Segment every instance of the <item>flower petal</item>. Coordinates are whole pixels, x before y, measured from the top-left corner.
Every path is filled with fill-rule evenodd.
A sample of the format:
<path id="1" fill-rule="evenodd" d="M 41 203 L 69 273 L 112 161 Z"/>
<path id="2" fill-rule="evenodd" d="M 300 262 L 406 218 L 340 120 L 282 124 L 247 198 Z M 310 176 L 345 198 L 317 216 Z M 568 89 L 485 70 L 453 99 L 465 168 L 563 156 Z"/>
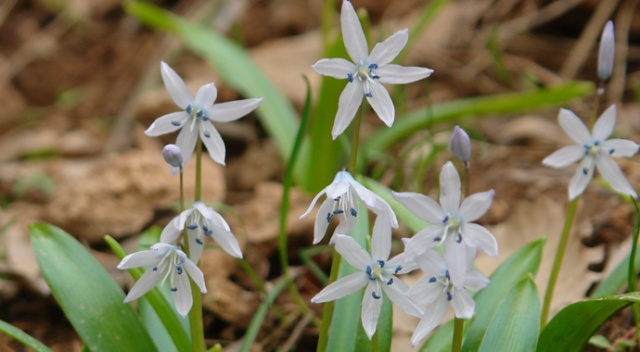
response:
<path id="1" fill-rule="evenodd" d="M 395 111 L 393 103 L 390 96 L 388 92 L 384 86 L 375 80 L 370 82 L 369 86 L 371 90 L 370 95 L 366 97 L 368 101 L 381 120 L 389 127 L 393 124 L 395 116 Z"/>
<path id="2" fill-rule="evenodd" d="M 231 231 L 228 230 L 228 226 L 225 221 L 220 214 L 214 213 L 213 217 L 211 220 L 212 232 L 213 230 L 212 236 L 221 248 L 230 255 L 236 258 L 242 258 L 243 256 L 240 246 L 236 238 Z"/>
<path id="3" fill-rule="evenodd" d="M 442 238 L 439 235 L 443 228 L 442 226 L 431 226 L 422 230 L 415 235 L 408 241 L 405 246 L 405 253 L 410 256 L 420 256 L 425 253 L 439 244 Z"/>
<path id="4" fill-rule="evenodd" d="M 380 260 L 387 261 L 390 255 L 391 251 L 391 245 L 392 239 L 391 226 L 389 222 L 389 218 L 385 216 L 378 216 L 375 221 L 372 233 L 371 244 L 371 253 L 372 259 L 376 260 Z"/>
<path id="5" fill-rule="evenodd" d="M 372 263 L 373 261 L 369 253 L 365 250 L 351 237 L 343 235 L 335 235 L 335 248 L 349 264 L 360 271 L 364 271 L 366 267 Z"/>
<path id="6" fill-rule="evenodd" d="M 616 106 L 617 105 L 613 104 L 603 112 L 594 125 L 592 133 L 595 140 L 599 141 L 603 141 L 607 139 L 611 134 L 615 126 L 616 118 Z"/>
<path id="7" fill-rule="evenodd" d="M 375 70 L 375 72 L 379 77 L 378 82 L 385 84 L 406 84 L 420 80 L 430 76 L 434 72 L 432 69 L 420 67 L 408 67 L 392 64 L 388 64 Z"/>
<path id="8" fill-rule="evenodd" d="M 162 257 L 162 254 L 157 251 L 153 250 L 146 250 L 143 251 L 132 253 L 124 257 L 120 263 L 118 264 L 117 268 L 121 270 L 134 268 L 141 267 L 145 267 L 157 264 Z"/>
<path id="9" fill-rule="evenodd" d="M 391 268 L 396 268 L 395 274 L 405 274 L 417 269 L 418 265 L 414 259 L 414 256 L 411 256 L 406 253 L 401 253 L 388 261 L 385 265 Z M 397 269 L 399 265 L 401 268 Z"/>
<path id="10" fill-rule="evenodd" d="M 585 157 L 576 170 L 570 182 L 568 190 L 570 200 L 574 199 L 583 193 L 592 177 L 595 166 L 594 159 L 590 156 Z"/>
<path id="11" fill-rule="evenodd" d="M 226 150 L 224 142 L 222 138 L 217 130 L 209 120 L 205 122 L 200 122 L 200 137 L 205 145 L 210 156 L 214 161 L 222 165 L 225 165 L 225 156 Z"/>
<path id="12" fill-rule="evenodd" d="M 185 165 L 193 154 L 198 137 L 198 131 L 196 127 L 192 125 L 190 126 L 184 126 L 179 133 L 176 141 L 176 145 L 181 149 L 184 161 L 183 165 Z"/>
<path id="13" fill-rule="evenodd" d="M 174 301 L 176 307 L 176 311 L 184 318 L 189 312 L 192 306 L 193 302 L 193 298 L 191 292 L 190 281 L 189 283 L 188 275 L 183 271 L 180 275 L 175 271 L 178 269 L 173 269 L 172 276 L 172 290 Z"/>
<path id="14" fill-rule="evenodd" d="M 257 108 L 260 103 L 262 102 L 263 98 L 252 98 L 250 99 L 246 99 L 234 101 L 215 104 L 207 109 L 207 116 L 212 120 L 218 122 L 228 122 L 236 120 L 248 114 Z"/>
<path id="15" fill-rule="evenodd" d="M 176 216 L 165 226 L 161 234 L 160 238 L 160 242 L 165 243 L 174 243 L 178 239 L 181 234 L 183 228 L 179 227 L 181 220 L 181 216 Z"/>
<path id="16" fill-rule="evenodd" d="M 310 300 L 313 303 L 321 303 L 335 300 L 351 294 L 364 287 L 370 280 L 363 272 L 357 272 L 344 277 L 343 277 L 326 287 Z"/>
<path id="17" fill-rule="evenodd" d="M 427 196 L 418 193 L 410 192 L 392 192 L 392 196 L 406 207 L 415 215 L 421 219 L 433 224 L 440 224 L 446 215 L 441 206 L 434 200 Z"/>
<path id="18" fill-rule="evenodd" d="M 417 347 L 418 343 L 443 321 L 449 306 L 445 296 L 440 296 L 438 300 L 425 309 L 424 315 L 422 317 L 411 338 L 411 347 Z"/>
<path id="19" fill-rule="evenodd" d="M 164 62 L 161 62 L 161 75 L 164 83 L 172 99 L 180 108 L 185 109 L 189 105 L 194 103 L 194 99 L 193 96 L 181 78 L 169 65 Z"/>
<path id="20" fill-rule="evenodd" d="M 444 253 L 444 257 L 447 264 L 449 275 L 454 286 L 459 289 L 463 289 L 465 275 L 471 263 L 468 260 L 468 251 L 473 249 L 468 249 L 464 240 L 459 242 L 453 236 L 448 236 L 445 244 Z"/>
<path id="21" fill-rule="evenodd" d="M 416 258 L 416 261 L 421 269 L 429 276 L 436 276 L 443 275 L 447 270 L 447 264 L 445 260 L 441 254 L 435 250 L 431 250 Z"/>
<path id="22" fill-rule="evenodd" d="M 344 79 L 348 78 L 349 74 L 352 74 L 358 70 L 355 64 L 345 59 L 341 58 L 333 58 L 331 59 L 322 59 L 315 63 L 312 67 L 317 73 L 323 75 L 332 77 L 338 79 Z"/>
<path id="23" fill-rule="evenodd" d="M 344 42 L 346 49 L 355 64 L 368 57 L 368 48 L 367 41 L 357 15 L 350 1 L 344 0 L 341 9 L 341 26 Z"/>
<path id="24" fill-rule="evenodd" d="M 459 211 L 460 214 L 466 222 L 470 222 L 474 221 L 479 218 L 487 212 L 491 205 L 493 197 L 495 193 L 492 189 L 488 191 L 474 194 L 464 200 Z"/>
<path id="25" fill-rule="evenodd" d="M 173 132 L 181 128 L 186 120 L 190 117 L 185 111 L 178 111 L 180 112 L 175 112 L 164 115 L 155 120 L 144 133 L 150 137 L 154 137 L 162 135 Z"/>
<path id="26" fill-rule="evenodd" d="M 629 140 L 623 139 L 609 139 L 602 143 L 602 148 L 608 151 L 614 150 L 610 155 L 617 157 L 631 157 L 635 155 L 639 150 L 640 146 L 634 142 Z"/>
<path id="27" fill-rule="evenodd" d="M 164 260 L 159 265 L 155 271 L 154 268 L 156 267 L 151 267 L 147 269 L 130 290 L 125 298 L 124 303 L 127 303 L 137 299 L 145 294 L 157 285 L 163 278 L 169 268 L 168 261 Z"/>
<path id="28" fill-rule="evenodd" d="M 442 283 L 431 279 L 433 277 L 424 277 L 415 282 L 408 292 L 408 295 L 417 303 L 423 305 L 430 304 L 434 302 L 441 296 L 444 294 L 444 288 Z"/>
<path id="29" fill-rule="evenodd" d="M 183 265 L 188 274 L 200 289 L 201 293 L 207 293 L 207 291 L 202 271 L 199 268 L 194 262 L 190 260 L 186 260 Z"/>
<path id="30" fill-rule="evenodd" d="M 558 116 L 559 123 L 568 136 L 576 142 L 581 145 L 582 145 L 592 142 L 592 137 L 587 128 L 583 122 L 576 114 L 569 110 L 565 109 L 560 109 L 559 118 Z"/>
<path id="31" fill-rule="evenodd" d="M 316 216 L 314 227 L 314 235 L 313 244 L 319 243 L 324 237 L 331 219 L 328 215 L 332 213 L 333 207 L 334 199 L 327 197 L 320 207 Z"/>
<path id="32" fill-rule="evenodd" d="M 478 291 L 483 288 L 490 284 L 490 280 L 487 278 L 479 271 L 476 269 L 472 268 L 467 271 L 464 284 L 464 288 L 474 291 Z"/>
<path id="33" fill-rule="evenodd" d="M 341 94 L 339 100 L 338 110 L 335 119 L 332 134 L 333 139 L 335 139 L 347 128 L 354 117 L 358 108 L 359 108 L 364 96 L 362 92 L 362 83 L 357 79 L 352 80 L 354 81 L 349 82 Z"/>
<path id="34" fill-rule="evenodd" d="M 459 290 L 456 288 L 453 289 L 457 291 L 453 295 L 452 301 L 451 302 L 454 309 L 455 315 L 457 318 L 466 319 L 472 319 L 475 309 L 475 303 L 472 297 L 463 289 Z"/>
<path id="35" fill-rule="evenodd" d="M 605 155 L 601 155 L 597 159 L 597 166 L 598 170 L 602 176 L 616 192 L 637 198 L 637 194 L 626 178 L 617 164 L 611 157 Z"/>
<path id="36" fill-rule="evenodd" d="M 375 45 L 369 56 L 369 61 L 374 64 L 376 64 L 380 67 L 383 67 L 392 61 L 406 45 L 408 40 L 408 29 L 401 29 L 382 42 Z"/>
<path id="37" fill-rule="evenodd" d="M 217 97 L 217 91 L 216 87 L 214 83 L 210 83 L 204 85 L 200 87 L 196 94 L 195 99 L 195 104 L 200 108 L 205 109 L 213 105 Z"/>
<path id="38" fill-rule="evenodd" d="M 187 230 L 187 236 L 189 243 L 189 259 L 197 263 L 201 256 L 202 252 L 204 248 L 204 237 L 201 230 Z"/>
<path id="39" fill-rule="evenodd" d="M 417 317 L 421 317 L 424 312 L 422 308 L 415 303 L 406 293 L 402 291 L 397 283 L 403 282 L 401 280 L 394 276 L 390 277 L 393 279 L 393 283 L 389 285 L 385 284 L 381 284 L 382 288 L 392 302 L 398 307 L 404 311 L 408 314 Z"/>
<path id="40" fill-rule="evenodd" d="M 365 291 L 361 311 L 361 318 L 363 327 L 369 339 L 371 339 L 376 330 L 379 316 L 383 301 L 382 292 L 375 292 L 376 282 L 370 282 L 366 290 Z M 380 295 L 375 299 L 374 294 Z"/>
<path id="41" fill-rule="evenodd" d="M 480 225 L 473 223 L 465 223 L 463 231 L 462 236 L 469 246 L 474 247 L 478 247 L 482 249 L 487 255 L 492 256 L 498 256 L 498 246 L 497 241 L 495 238 L 487 229 Z"/>
<path id="42" fill-rule="evenodd" d="M 570 165 L 576 162 L 585 156 L 585 149 L 583 146 L 575 145 L 569 145 L 571 146 L 566 146 L 556 151 L 550 155 L 545 158 L 542 162 L 544 165 L 556 168 L 562 168 Z"/>
<path id="43" fill-rule="evenodd" d="M 444 212 L 446 213 L 457 212 L 460 206 L 461 196 L 461 182 L 460 177 L 455 167 L 452 162 L 448 161 L 443 167 L 440 176 L 440 203 Z"/>

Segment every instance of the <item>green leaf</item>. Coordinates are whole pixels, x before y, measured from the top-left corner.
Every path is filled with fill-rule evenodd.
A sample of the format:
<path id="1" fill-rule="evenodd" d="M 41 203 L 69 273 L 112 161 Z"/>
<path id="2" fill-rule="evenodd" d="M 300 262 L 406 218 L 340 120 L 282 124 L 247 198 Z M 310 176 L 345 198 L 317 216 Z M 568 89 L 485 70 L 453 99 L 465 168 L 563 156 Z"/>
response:
<path id="1" fill-rule="evenodd" d="M 562 352 L 582 351 L 589 339 L 599 328 L 603 324 L 611 317 L 624 308 L 631 304 L 640 302 L 640 291 L 631 293 L 613 296 L 608 296 L 580 301 L 567 306 L 555 315 L 550 322 L 546 325 L 539 338 L 537 352 L 541 352 L 564 351 Z"/>
<path id="2" fill-rule="evenodd" d="M 1 332 L 11 337 L 20 342 L 25 346 L 37 352 L 51 352 L 53 351 L 41 342 L 30 335 L 26 333 L 20 329 L 4 321 L 0 320 L 0 332 Z"/>
<path id="3" fill-rule="evenodd" d="M 498 308 L 483 340 L 479 350 L 481 352 L 506 351 L 514 352 L 527 351 L 534 351 L 538 337 L 538 333 L 540 324 L 540 306 L 537 288 L 532 276 L 529 275 L 510 290 Z"/>
<path id="4" fill-rule="evenodd" d="M 627 284 L 629 263 L 629 255 L 626 258 L 622 260 L 610 274 L 606 277 L 590 295 L 591 298 L 613 295 L 620 291 L 623 286 Z M 640 251 L 637 251 L 635 258 L 635 267 L 640 268 Z"/>
<path id="5" fill-rule="evenodd" d="M 416 233 L 431 225 L 425 221 L 419 218 L 415 215 L 406 207 L 392 197 L 391 190 L 386 186 L 370 178 L 362 178 L 363 185 L 381 197 L 391 206 L 399 221 L 407 226 L 412 231 Z"/>
<path id="6" fill-rule="evenodd" d="M 30 226 L 32 245 L 40 269 L 55 298 L 80 337 L 92 351 L 152 351 L 157 349 L 137 315 L 130 305 L 123 303 L 124 294 L 120 288 L 96 260 L 71 236 L 57 227 L 42 223 L 35 223 Z"/>
<path id="7" fill-rule="evenodd" d="M 448 352 L 452 351 L 452 339 L 454 328 L 454 321 L 455 320 L 451 319 L 441 326 L 432 334 L 421 348 L 419 352 Z M 467 328 L 469 324 L 465 324 L 465 329 Z"/>
<path id="8" fill-rule="evenodd" d="M 378 322 L 376 333 L 373 338 L 373 347 L 372 351 L 376 352 L 387 352 L 391 350 L 392 337 L 393 321 L 393 305 L 390 299 L 385 295 Z"/>
<path id="9" fill-rule="evenodd" d="M 245 97 L 265 97 L 257 110 L 258 118 L 268 133 L 271 141 L 275 144 L 284 160 L 288 160 L 291 151 L 298 126 L 297 115 L 291 104 L 252 61 L 245 49 L 213 30 L 204 26 L 188 22 L 182 18 L 151 4 L 141 1 L 127 1 L 124 6 L 126 12 L 152 28 L 168 31 L 178 35 L 192 52 L 208 60 L 227 83 Z"/>

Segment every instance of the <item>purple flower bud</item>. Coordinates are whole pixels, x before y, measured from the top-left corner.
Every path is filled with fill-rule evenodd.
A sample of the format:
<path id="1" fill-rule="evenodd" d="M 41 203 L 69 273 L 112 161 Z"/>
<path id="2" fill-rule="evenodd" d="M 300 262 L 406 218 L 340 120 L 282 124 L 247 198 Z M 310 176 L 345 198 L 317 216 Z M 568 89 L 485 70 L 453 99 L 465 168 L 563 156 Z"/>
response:
<path id="1" fill-rule="evenodd" d="M 611 76 L 613 68 L 614 60 L 615 45 L 614 26 L 612 21 L 608 21 L 605 26 L 602 33 L 600 43 L 598 61 L 598 77 L 603 81 L 607 79 Z"/>
<path id="2" fill-rule="evenodd" d="M 471 154 L 471 146 L 469 137 L 467 133 L 461 128 L 459 126 L 455 126 L 455 127 L 450 140 L 450 149 L 454 156 L 458 159 L 466 164 L 470 160 Z"/>
<path id="3" fill-rule="evenodd" d="M 169 164 L 174 167 L 179 167 L 183 164 L 183 159 L 181 149 L 176 145 L 172 144 L 168 144 L 163 148 L 162 153 L 164 160 Z"/>

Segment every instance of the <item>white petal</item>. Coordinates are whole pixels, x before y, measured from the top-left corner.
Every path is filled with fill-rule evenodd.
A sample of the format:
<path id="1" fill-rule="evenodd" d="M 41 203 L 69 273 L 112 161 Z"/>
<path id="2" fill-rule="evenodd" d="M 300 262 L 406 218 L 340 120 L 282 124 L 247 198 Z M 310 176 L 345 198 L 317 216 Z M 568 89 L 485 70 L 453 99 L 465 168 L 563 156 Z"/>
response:
<path id="1" fill-rule="evenodd" d="M 597 166 L 598 170 L 602 176 L 616 192 L 637 198 L 637 194 L 629 183 L 619 167 L 611 157 L 604 155 L 600 155 L 597 159 Z"/>
<path id="2" fill-rule="evenodd" d="M 487 229 L 480 225 L 473 223 L 465 223 L 462 235 L 464 240 L 467 241 L 470 246 L 474 247 L 478 247 L 482 249 L 487 255 L 492 256 L 498 256 L 498 246 L 497 242 L 495 238 Z"/>
<path id="3" fill-rule="evenodd" d="M 440 243 L 441 239 L 436 240 L 442 230 L 442 226 L 431 226 L 422 230 L 412 237 L 406 244 L 405 253 L 409 254 L 407 255 L 419 256 L 425 253 Z"/>
<path id="4" fill-rule="evenodd" d="M 570 182 L 568 191 L 570 200 L 574 199 L 583 193 L 592 177 L 595 165 L 591 156 L 585 157 L 576 170 Z"/>
<path id="5" fill-rule="evenodd" d="M 416 261 L 420 267 L 429 277 L 442 275 L 446 272 L 447 268 L 447 264 L 445 260 L 441 254 L 435 250 L 431 250 L 416 258 Z"/>
<path id="6" fill-rule="evenodd" d="M 425 337 L 435 328 L 441 323 L 448 309 L 448 302 L 445 297 L 441 296 L 438 300 L 425 309 L 425 312 L 421 320 L 415 330 L 411 338 L 411 346 L 416 347 L 421 340 Z"/>
<path id="7" fill-rule="evenodd" d="M 247 99 L 229 102 L 215 104 L 207 110 L 207 116 L 212 120 L 218 122 L 228 122 L 236 120 L 248 114 L 257 108 L 260 103 L 262 102 L 263 98 L 253 98 L 251 99 Z"/>
<path id="8" fill-rule="evenodd" d="M 348 75 L 353 73 L 357 71 L 357 67 L 351 62 L 345 59 L 341 58 L 334 58 L 332 59 L 322 59 L 315 63 L 312 67 L 317 73 L 323 75 L 332 77 L 338 79 L 344 79 L 348 78 Z"/>
<path id="9" fill-rule="evenodd" d="M 446 215 L 441 206 L 434 200 L 422 194 L 411 192 L 404 192 L 400 193 L 396 192 L 392 192 L 392 196 L 406 207 L 415 215 L 421 219 L 433 224 L 440 224 Z"/>
<path id="10" fill-rule="evenodd" d="M 153 122 L 145 132 L 146 136 L 153 137 L 173 132 L 181 128 L 186 120 L 190 117 L 185 111 L 180 111 L 161 116 Z"/>
<path id="11" fill-rule="evenodd" d="M 401 253 L 388 261 L 385 265 L 391 268 L 396 268 L 397 271 L 396 274 L 405 274 L 417 269 L 418 265 L 414 258 L 415 256 L 408 255 L 407 253 Z M 400 270 L 396 267 L 401 266 Z"/>
<path id="12" fill-rule="evenodd" d="M 383 122 L 389 127 L 393 124 L 395 116 L 395 111 L 393 103 L 389 94 L 385 87 L 381 84 L 375 81 L 371 81 L 369 85 L 371 90 L 370 92 L 371 96 L 367 96 L 368 101 L 374 110 Z"/>
<path id="13" fill-rule="evenodd" d="M 176 145 L 181 149 L 183 157 L 184 163 L 183 165 L 186 164 L 194 152 L 196 143 L 198 138 L 198 129 L 194 126 L 187 125 L 183 127 L 178 135 L 176 142 Z"/>
<path id="14" fill-rule="evenodd" d="M 197 201 L 192 204 L 191 208 L 192 208 L 198 211 L 204 218 L 208 219 L 212 219 L 215 213 L 215 212 L 212 208 L 207 206 L 206 204 L 201 201 Z"/>
<path id="15" fill-rule="evenodd" d="M 201 293 L 207 293 L 206 285 L 205 284 L 204 277 L 202 272 L 196 264 L 190 260 L 186 260 L 183 265 L 188 274 L 200 289 Z"/>
<path id="16" fill-rule="evenodd" d="M 571 146 L 566 146 L 556 151 L 550 155 L 545 158 L 542 162 L 544 165 L 556 168 L 562 168 L 570 165 L 576 162 L 585 156 L 585 149 L 583 146 L 575 145 L 569 145 Z"/>
<path id="17" fill-rule="evenodd" d="M 341 27 L 345 46 L 347 51 L 354 62 L 357 63 L 361 60 L 366 58 L 368 54 L 368 48 L 367 41 L 357 15 L 350 1 L 344 0 L 342 5 L 341 14 Z"/>
<path id="18" fill-rule="evenodd" d="M 204 238 L 201 231 L 197 230 L 193 231 L 189 230 L 186 232 L 188 233 L 187 237 L 189 241 L 189 259 L 197 263 L 201 256 L 204 246 Z"/>
<path id="19" fill-rule="evenodd" d="M 440 176 L 440 203 L 444 212 L 457 212 L 460 206 L 461 194 L 461 182 L 460 177 L 455 167 L 452 162 L 448 161 L 443 167 Z"/>
<path id="20" fill-rule="evenodd" d="M 375 72 L 379 77 L 378 82 L 385 84 L 405 84 L 417 81 L 430 76 L 434 72 L 432 69 L 420 67 L 406 67 L 392 64 L 388 64 L 375 70 Z"/>
<path id="21" fill-rule="evenodd" d="M 371 251 L 372 259 L 377 260 L 382 260 L 387 261 L 390 255 L 391 251 L 391 245 L 392 239 L 391 226 L 388 217 L 384 216 L 378 216 L 375 221 L 372 233 L 371 246 Z"/>
<path id="22" fill-rule="evenodd" d="M 172 291 L 174 299 L 174 303 L 176 307 L 176 311 L 184 318 L 189 312 L 192 306 L 193 302 L 193 297 L 192 297 L 190 284 L 187 273 L 186 274 L 183 270 L 182 274 L 177 274 L 174 267 L 172 274 Z"/>
<path id="23" fill-rule="evenodd" d="M 217 130 L 209 120 L 205 122 L 200 122 L 200 137 L 205 145 L 210 156 L 214 161 L 222 165 L 225 165 L 225 156 L 226 150 L 224 142 L 222 138 Z"/>
<path id="24" fill-rule="evenodd" d="M 349 191 L 351 186 L 356 182 L 348 171 L 339 171 L 334 178 L 331 184 L 324 189 L 328 197 L 332 199 L 336 199 L 343 196 Z"/>
<path id="25" fill-rule="evenodd" d="M 559 123 L 568 136 L 576 142 L 581 145 L 591 142 L 592 138 L 587 128 L 583 122 L 576 114 L 569 110 L 565 109 L 561 109 L 559 115 Z"/>
<path id="26" fill-rule="evenodd" d="M 392 61 L 406 45 L 408 40 L 408 31 L 406 28 L 395 33 L 382 42 L 375 45 L 370 54 L 369 59 L 371 63 L 376 64 L 380 67 L 383 67 Z"/>
<path id="27" fill-rule="evenodd" d="M 453 297 L 451 302 L 454 309 L 455 315 L 457 318 L 466 319 L 472 319 L 475 309 L 475 303 L 473 299 L 464 289 L 461 290 L 453 289 L 458 291 L 453 293 Z"/>
<path id="28" fill-rule="evenodd" d="M 236 238 L 228 228 L 228 226 L 222 217 L 222 216 L 215 212 L 211 220 L 211 224 L 212 236 L 222 249 L 230 255 L 237 258 L 242 258 L 243 256 L 241 251 L 240 246 Z"/>
<path id="29" fill-rule="evenodd" d="M 179 166 L 177 167 L 171 167 L 170 176 L 172 177 L 179 173 L 180 173 L 181 169 Z"/>
<path id="30" fill-rule="evenodd" d="M 179 226 L 180 221 L 181 217 L 180 216 L 176 216 L 164 227 L 160 237 L 160 242 L 167 243 L 174 243 L 178 239 L 181 234 L 182 230 Z"/>
<path id="31" fill-rule="evenodd" d="M 461 289 L 463 288 L 465 275 L 471 263 L 468 262 L 467 246 L 464 241 L 459 242 L 452 236 L 448 236 L 445 245 L 444 252 L 444 256 L 448 269 L 451 281 L 455 287 Z"/>
<path id="32" fill-rule="evenodd" d="M 162 280 L 168 269 L 168 265 L 167 261 L 163 261 L 160 266 L 155 271 L 153 267 L 148 268 L 143 274 L 140 278 L 131 289 L 125 298 L 124 303 L 130 302 L 142 296 L 152 289 L 157 284 Z"/>
<path id="33" fill-rule="evenodd" d="M 617 157 L 631 157 L 635 155 L 639 150 L 640 146 L 634 142 L 629 140 L 623 139 L 611 139 L 602 143 L 602 148 L 608 151 L 612 150 L 614 151 L 610 155 Z"/>
<path id="34" fill-rule="evenodd" d="M 459 211 L 459 212 L 465 221 L 470 222 L 475 220 L 479 218 L 486 213 L 490 207 L 492 202 L 493 197 L 495 192 L 492 190 L 488 191 L 474 194 L 464 200 Z"/>
<path id="35" fill-rule="evenodd" d="M 164 62 L 161 62 L 161 75 L 164 83 L 172 99 L 180 108 L 185 109 L 189 105 L 194 103 L 194 99 L 191 93 L 186 86 L 183 81 L 180 77 L 169 65 Z"/>
<path id="36" fill-rule="evenodd" d="M 598 141 L 603 141 L 607 139 L 611 134 L 615 126 L 616 118 L 616 105 L 614 104 L 608 108 L 604 111 L 595 123 L 593 127 L 593 138 Z"/>
<path id="37" fill-rule="evenodd" d="M 464 283 L 464 288 L 474 291 L 478 291 L 483 288 L 490 284 L 490 280 L 485 277 L 481 272 L 471 267 L 467 272 Z"/>
<path id="38" fill-rule="evenodd" d="M 200 108 L 205 109 L 213 105 L 217 97 L 217 90 L 214 83 L 210 83 L 204 85 L 200 87 L 196 94 L 195 99 L 195 104 Z"/>
<path id="39" fill-rule="evenodd" d="M 363 327 L 368 337 L 371 339 L 376 330 L 379 316 L 383 301 L 382 292 L 379 291 L 375 294 L 380 295 L 378 298 L 374 298 L 373 296 L 376 285 L 372 282 L 367 287 L 365 291 L 362 305 L 361 314 L 361 318 Z"/>
<path id="40" fill-rule="evenodd" d="M 301 219 L 305 217 L 311 212 L 315 205 L 317 201 L 325 192 L 327 188 L 325 188 L 316 195 L 311 202 L 307 210 L 303 214 L 299 216 L 299 219 Z"/>
<path id="41" fill-rule="evenodd" d="M 141 267 L 145 267 L 157 264 L 162 257 L 162 254 L 157 251 L 151 250 L 147 250 L 143 251 L 130 254 L 124 257 L 120 263 L 118 264 L 117 268 L 121 270 L 134 268 Z"/>
<path id="42" fill-rule="evenodd" d="M 319 293 L 311 299 L 311 303 L 321 303 L 335 300 L 353 293 L 365 286 L 370 281 L 367 275 L 361 272 L 356 272 L 338 280 L 326 287 Z"/>
<path id="43" fill-rule="evenodd" d="M 422 305 L 429 304 L 433 303 L 437 299 L 444 294 L 444 288 L 441 282 L 435 281 L 430 281 L 431 277 L 429 276 L 420 279 L 411 287 L 408 293 L 411 298 L 417 303 Z"/>
<path id="44" fill-rule="evenodd" d="M 360 271 L 364 271 L 366 267 L 372 263 L 373 261 L 369 253 L 365 250 L 351 237 L 343 235 L 336 235 L 335 237 L 336 249 L 349 264 Z"/>
<path id="45" fill-rule="evenodd" d="M 319 243 L 324 237 L 331 219 L 327 222 L 328 214 L 332 213 L 333 207 L 334 199 L 327 197 L 320 207 L 316 216 L 314 227 L 314 237 L 313 244 Z"/>
<path id="46" fill-rule="evenodd" d="M 349 125 L 355 116 L 356 112 L 360 106 L 361 103 L 364 96 L 362 90 L 362 83 L 356 79 L 347 84 L 347 85 L 341 94 L 339 100 L 338 110 L 335 119 L 332 134 L 333 139 L 336 139 Z"/>

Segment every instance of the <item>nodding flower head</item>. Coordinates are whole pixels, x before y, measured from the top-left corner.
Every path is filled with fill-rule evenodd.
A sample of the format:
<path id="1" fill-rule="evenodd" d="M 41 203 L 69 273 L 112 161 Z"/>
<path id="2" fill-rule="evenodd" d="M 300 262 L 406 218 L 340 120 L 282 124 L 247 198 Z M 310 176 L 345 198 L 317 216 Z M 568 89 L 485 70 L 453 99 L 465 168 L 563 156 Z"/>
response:
<path id="1" fill-rule="evenodd" d="M 611 76 L 613 68 L 614 61 L 615 47 L 615 42 L 614 25 L 612 21 L 608 21 L 605 25 L 601 37 L 599 50 L 598 63 L 598 76 L 602 81 L 607 80 Z"/>
<path id="2" fill-rule="evenodd" d="M 462 161 L 466 165 L 470 159 L 471 155 L 471 147 L 470 140 L 468 135 L 463 129 L 456 125 L 455 127 L 450 140 L 450 150 L 458 160 Z"/>

